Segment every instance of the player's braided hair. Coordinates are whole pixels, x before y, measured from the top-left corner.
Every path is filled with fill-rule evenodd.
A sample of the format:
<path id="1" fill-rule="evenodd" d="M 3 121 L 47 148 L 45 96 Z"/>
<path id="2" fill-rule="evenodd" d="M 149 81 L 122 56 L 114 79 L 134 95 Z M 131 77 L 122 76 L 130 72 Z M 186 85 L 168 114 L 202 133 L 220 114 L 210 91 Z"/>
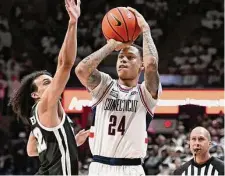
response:
<path id="1" fill-rule="evenodd" d="M 35 79 L 42 75 L 47 75 L 51 76 L 51 74 L 49 72 L 45 71 L 36 71 L 32 73 L 28 75 L 27 75 L 22 79 L 20 87 L 16 90 L 14 92 L 12 96 L 10 97 L 9 104 L 12 108 L 13 111 L 17 116 L 19 118 L 27 125 L 29 125 L 29 123 L 28 119 L 30 116 L 31 111 L 33 106 L 35 102 L 31 95 L 32 92 L 37 91 L 38 88 L 34 82 Z"/>

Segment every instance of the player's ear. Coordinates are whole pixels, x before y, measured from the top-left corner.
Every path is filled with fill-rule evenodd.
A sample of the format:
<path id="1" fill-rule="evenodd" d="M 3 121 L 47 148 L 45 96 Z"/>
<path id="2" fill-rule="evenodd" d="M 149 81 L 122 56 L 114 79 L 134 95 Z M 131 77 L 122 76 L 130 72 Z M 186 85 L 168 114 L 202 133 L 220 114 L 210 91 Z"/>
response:
<path id="1" fill-rule="evenodd" d="M 31 95 L 32 98 L 34 99 L 38 99 L 39 97 L 37 93 L 36 92 L 32 92 Z"/>

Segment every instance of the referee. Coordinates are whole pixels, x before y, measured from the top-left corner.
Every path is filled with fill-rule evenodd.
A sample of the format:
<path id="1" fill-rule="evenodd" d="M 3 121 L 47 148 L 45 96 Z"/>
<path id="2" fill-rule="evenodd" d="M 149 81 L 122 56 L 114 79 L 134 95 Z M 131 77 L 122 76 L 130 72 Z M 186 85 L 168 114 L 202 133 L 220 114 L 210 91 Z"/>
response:
<path id="1" fill-rule="evenodd" d="M 204 175 L 213 176 L 224 175 L 224 162 L 215 157 L 211 156 L 210 155 L 209 151 L 211 144 L 211 138 L 209 133 L 205 128 L 201 127 L 197 127 L 192 130 L 192 131 L 190 135 L 190 149 L 193 155 L 193 159 L 192 159 L 174 171 L 174 175 L 179 175 L 186 176 L 197 175 L 206 176 Z"/>

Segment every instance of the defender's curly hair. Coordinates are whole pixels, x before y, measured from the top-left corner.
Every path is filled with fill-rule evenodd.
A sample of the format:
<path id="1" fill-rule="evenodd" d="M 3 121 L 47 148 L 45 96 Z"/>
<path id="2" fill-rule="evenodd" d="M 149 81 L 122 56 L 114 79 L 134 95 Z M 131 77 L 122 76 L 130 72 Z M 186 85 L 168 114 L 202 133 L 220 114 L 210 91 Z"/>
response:
<path id="1" fill-rule="evenodd" d="M 52 76 L 50 73 L 44 70 L 42 71 L 36 71 L 28 75 L 27 75 L 22 79 L 20 87 L 15 91 L 14 92 L 9 101 L 9 105 L 11 106 L 13 111 L 17 116 L 19 118 L 23 121 L 24 124 L 28 125 L 30 124 L 28 119 L 30 116 L 32 108 L 35 102 L 31 95 L 32 92 L 37 91 L 38 88 L 34 82 L 35 79 L 42 75 L 47 75 Z"/>

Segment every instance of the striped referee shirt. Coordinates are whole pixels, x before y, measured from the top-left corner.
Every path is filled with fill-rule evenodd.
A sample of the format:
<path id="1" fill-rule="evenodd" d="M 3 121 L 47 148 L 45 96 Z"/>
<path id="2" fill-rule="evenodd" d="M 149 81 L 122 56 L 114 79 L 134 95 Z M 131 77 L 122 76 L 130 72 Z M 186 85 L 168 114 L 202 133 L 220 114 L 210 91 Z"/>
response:
<path id="1" fill-rule="evenodd" d="M 200 165 L 193 161 L 195 160 L 193 159 L 187 162 L 183 165 L 174 171 L 174 175 L 191 176 L 195 175 L 196 176 L 198 175 L 203 176 L 213 176 L 224 175 L 224 162 L 219 159 L 215 157 L 211 157 L 206 163 Z"/>

